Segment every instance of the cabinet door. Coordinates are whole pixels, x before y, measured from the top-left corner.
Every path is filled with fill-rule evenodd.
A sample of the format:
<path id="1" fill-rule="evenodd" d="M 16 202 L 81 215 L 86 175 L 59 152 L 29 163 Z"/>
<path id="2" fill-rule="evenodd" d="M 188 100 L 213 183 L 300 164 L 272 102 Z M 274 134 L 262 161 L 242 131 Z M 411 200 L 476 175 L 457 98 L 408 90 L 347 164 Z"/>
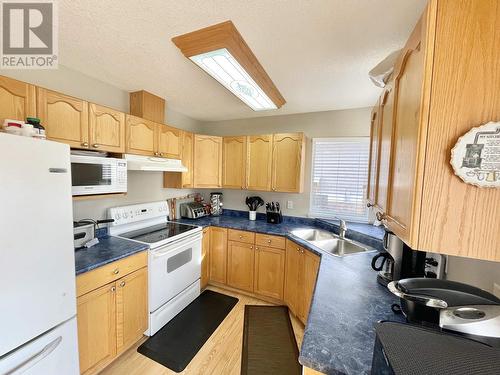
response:
<path id="1" fill-rule="evenodd" d="M 38 112 L 38 116 L 46 130 L 46 134 L 49 139 L 69 144 L 71 147 L 84 148 L 88 148 L 89 144 L 88 111 L 88 102 L 39 87 L 37 88 Z"/>
<path id="2" fill-rule="evenodd" d="M 0 123 L 3 124 L 4 120 L 7 119 L 20 120 L 25 121 L 27 117 L 36 117 L 36 93 L 35 86 L 6 77 L 0 76 Z"/>
<path id="3" fill-rule="evenodd" d="M 113 282 L 77 298 L 77 311 L 78 337 L 80 370 L 82 374 L 89 373 L 112 360 L 116 354 L 116 315 L 115 306 L 116 290 L 115 283 Z"/>
<path id="4" fill-rule="evenodd" d="M 157 151 L 160 156 L 168 158 L 177 159 L 181 159 L 182 141 L 182 131 L 178 129 L 165 125 L 161 124 L 157 124 Z"/>
<path id="5" fill-rule="evenodd" d="M 380 116 L 380 147 L 378 171 L 377 196 L 375 202 L 376 207 L 385 213 L 387 209 L 388 188 L 391 157 L 392 134 L 393 128 L 393 112 L 394 92 L 391 85 L 387 85 L 381 98 L 379 114 Z"/>
<path id="6" fill-rule="evenodd" d="M 209 278 L 209 263 L 210 251 L 209 253 L 210 245 L 210 232 L 209 228 L 203 228 L 202 250 L 201 273 L 201 289 L 203 289 L 207 286 Z"/>
<path id="7" fill-rule="evenodd" d="M 119 111 L 92 103 L 90 103 L 89 108 L 90 148 L 105 151 L 121 153 L 125 152 L 125 114 Z"/>
<path id="8" fill-rule="evenodd" d="M 256 136 L 248 136 L 247 151 L 248 155 L 247 160 L 247 189 L 252 190 L 271 191 L 272 167 L 272 135 L 260 135 Z"/>
<path id="9" fill-rule="evenodd" d="M 226 284 L 227 255 L 227 229 L 223 228 L 215 227 L 210 227 L 210 248 L 209 252 L 210 254 L 209 258 L 210 270 L 210 281 L 214 281 L 219 283 Z"/>
<path id="10" fill-rule="evenodd" d="M 299 299 L 302 293 L 300 293 L 300 288 L 299 279 L 301 271 L 301 248 L 292 241 L 286 240 L 286 252 L 285 275 L 284 300 L 294 315 L 298 315 L 300 307 L 299 304 L 300 300 Z"/>
<path id="11" fill-rule="evenodd" d="M 117 341 L 117 352 L 119 353 L 126 349 L 136 342 L 142 337 L 148 326 L 148 281 L 147 266 L 116 281 L 117 294 L 116 295 L 116 303 L 117 327 L 116 331 Z"/>
<path id="12" fill-rule="evenodd" d="M 379 162 L 380 140 L 380 132 L 379 109 L 378 101 L 377 104 L 373 109 L 371 114 L 370 135 L 370 147 L 369 170 L 368 184 L 367 195 L 367 199 L 370 205 L 375 205 L 377 197 L 378 170 Z"/>
<path id="13" fill-rule="evenodd" d="M 251 292 L 255 289 L 253 285 L 254 281 L 254 245 L 252 244 L 238 242 L 232 241 L 228 241 L 227 284 L 233 287 Z"/>
<path id="14" fill-rule="evenodd" d="M 156 141 L 156 123 L 134 116 L 128 115 L 126 117 L 126 152 L 132 154 L 144 155 L 151 156 L 155 155 Z"/>
<path id="15" fill-rule="evenodd" d="M 267 247 L 255 246 L 255 272 L 254 289 L 255 293 L 281 300 L 283 299 L 285 264 L 285 250 Z"/>
<path id="16" fill-rule="evenodd" d="M 309 312 L 311 302 L 316 282 L 320 261 L 320 257 L 304 249 L 301 249 L 302 261 L 302 270 L 300 274 L 300 287 L 302 295 L 300 297 L 300 306 L 298 315 L 300 320 L 305 324 L 306 324 Z"/>
<path id="17" fill-rule="evenodd" d="M 305 151 L 303 133 L 290 133 L 288 134 L 274 134 L 273 138 L 272 187 L 273 191 L 298 193 L 302 192 L 303 184 L 303 177 L 304 153 Z"/>
<path id="18" fill-rule="evenodd" d="M 424 53 L 421 32 L 421 22 L 419 22 L 402 53 L 402 58 L 400 66 L 396 66 L 394 110 L 394 131 L 392 153 L 393 158 L 388 203 L 387 217 L 390 228 L 397 236 L 411 246 L 412 242 L 412 231 L 419 229 L 413 226 L 418 216 L 415 204 L 415 191 L 417 180 L 416 172 L 418 152 L 422 90 L 423 86 Z"/>
<path id="19" fill-rule="evenodd" d="M 204 188 L 213 187 L 221 187 L 222 177 L 222 137 L 200 135 L 196 134 L 194 138 L 194 183 L 195 187 L 200 187 Z"/>
<path id="20" fill-rule="evenodd" d="M 223 137 L 223 158 L 222 177 L 223 175 L 222 186 L 225 188 L 240 189 L 244 189 L 246 185 L 246 139 L 244 135 L 239 137 Z"/>

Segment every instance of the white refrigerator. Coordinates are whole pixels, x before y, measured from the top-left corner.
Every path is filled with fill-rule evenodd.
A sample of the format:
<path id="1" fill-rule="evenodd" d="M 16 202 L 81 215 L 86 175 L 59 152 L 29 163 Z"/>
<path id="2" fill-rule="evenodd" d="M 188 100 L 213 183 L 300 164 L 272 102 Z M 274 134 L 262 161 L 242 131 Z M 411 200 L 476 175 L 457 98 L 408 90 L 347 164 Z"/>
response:
<path id="1" fill-rule="evenodd" d="M 12 374 L 40 375 L 79 374 L 76 316 L 75 269 L 73 244 L 70 151 L 68 146 L 60 143 L 0 133 L 0 375 Z"/>

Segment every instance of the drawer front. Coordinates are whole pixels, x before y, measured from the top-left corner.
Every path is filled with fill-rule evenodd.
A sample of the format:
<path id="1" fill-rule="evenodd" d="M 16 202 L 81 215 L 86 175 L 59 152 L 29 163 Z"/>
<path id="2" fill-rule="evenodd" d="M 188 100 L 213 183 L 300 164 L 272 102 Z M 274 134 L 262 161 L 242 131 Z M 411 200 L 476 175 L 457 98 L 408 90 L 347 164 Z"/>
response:
<path id="1" fill-rule="evenodd" d="M 128 274 L 146 266 L 148 262 L 147 255 L 147 251 L 142 252 L 103 266 L 96 269 L 77 276 L 76 281 L 76 286 L 77 296 L 80 296 L 118 279 Z"/>
<path id="2" fill-rule="evenodd" d="M 252 244 L 254 244 L 255 240 L 255 233 L 246 231 L 244 231 L 229 229 L 228 232 L 228 238 L 230 241 L 234 241 Z"/>
<path id="3" fill-rule="evenodd" d="M 286 241 L 284 237 L 264 234 L 257 233 L 255 239 L 255 244 L 259 246 L 273 247 L 274 248 L 281 249 L 285 249 L 286 245 Z"/>

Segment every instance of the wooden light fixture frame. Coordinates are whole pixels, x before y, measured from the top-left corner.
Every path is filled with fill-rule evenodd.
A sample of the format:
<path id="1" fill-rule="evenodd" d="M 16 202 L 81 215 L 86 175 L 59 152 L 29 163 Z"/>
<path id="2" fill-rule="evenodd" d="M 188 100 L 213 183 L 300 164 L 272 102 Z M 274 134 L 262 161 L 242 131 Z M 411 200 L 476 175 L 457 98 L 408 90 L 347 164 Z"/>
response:
<path id="1" fill-rule="evenodd" d="M 269 76 L 266 72 L 231 21 L 226 21 L 218 24 L 172 38 L 172 42 L 176 45 L 187 58 L 220 49 L 226 48 L 265 93 L 278 109 L 287 103 Z"/>

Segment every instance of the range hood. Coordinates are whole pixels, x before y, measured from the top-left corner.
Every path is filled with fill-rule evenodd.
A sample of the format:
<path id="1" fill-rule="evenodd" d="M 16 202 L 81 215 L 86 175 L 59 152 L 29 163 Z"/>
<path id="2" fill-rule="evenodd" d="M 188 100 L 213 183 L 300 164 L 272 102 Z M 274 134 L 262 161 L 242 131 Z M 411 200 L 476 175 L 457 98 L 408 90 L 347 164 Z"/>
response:
<path id="1" fill-rule="evenodd" d="M 169 159 L 156 157 L 142 156 L 126 154 L 125 158 L 127 161 L 127 170 L 149 171 L 172 172 L 187 172 L 187 168 L 183 166 L 181 160 L 173 159 Z"/>

